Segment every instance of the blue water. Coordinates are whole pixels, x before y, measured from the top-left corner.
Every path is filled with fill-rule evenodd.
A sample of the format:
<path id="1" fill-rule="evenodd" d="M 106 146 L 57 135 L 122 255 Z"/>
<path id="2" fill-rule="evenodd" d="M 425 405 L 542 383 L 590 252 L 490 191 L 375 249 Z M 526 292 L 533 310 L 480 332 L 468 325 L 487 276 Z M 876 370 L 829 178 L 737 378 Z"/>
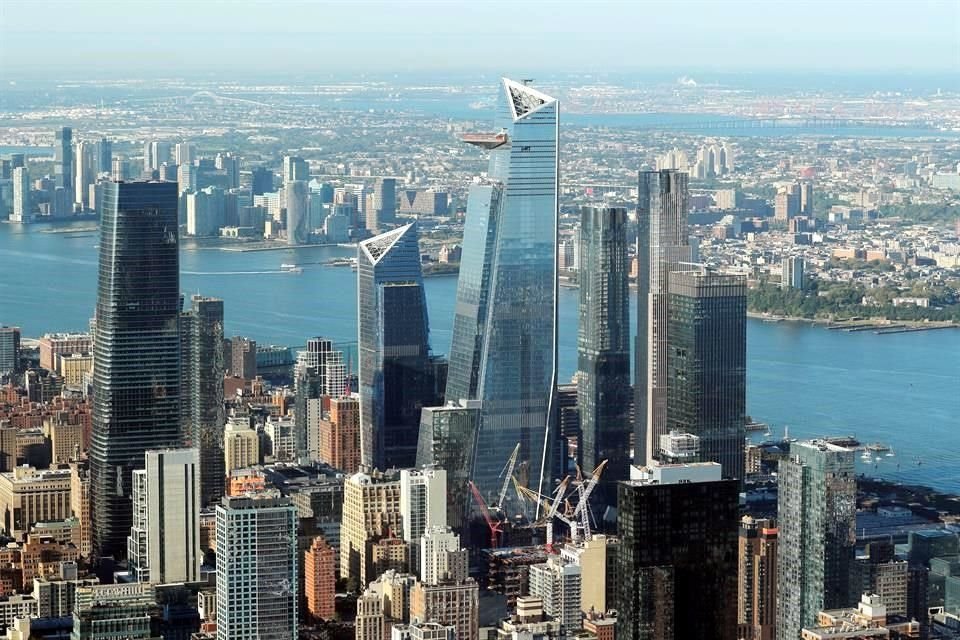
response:
<path id="1" fill-rule="evenodd" d="M 955 329 L 880 336 L 869 332 L 843 333 L 801 323 L 748 321 L 748 413 L 771 424 L 777 436 L 788 426 L 791 437 L 854 434 L 863 442 L 880 441 L 892 446 L 896 456 L 882 457 L 875 467 L 858 461 L 861 471 L 910 483 L 921 483 L 960 494 L 960 331 Z M 327 247 L 256 252 L 228 252 L 213 249 L 181 251 L 182 291 L 224 298 L 227 335 L 247 335 L 262 343 L 301 345 L 308 336 L 323 335 L 344 344 L 356 341 L 356 273 L 348 268 L 315 264 L 331 258 L 356 255 L 351 248 Z M 0 324 L 17 325 L 32 338 L 50 331 L 85 330 L 94 308 L 97 257 L 95 233 L 63 234 L 42 233 L 47 226 L 0 225 Z M 433 351 L 445 354 L 449 349 L 456 282 L 455 275 L 426 279 Z M 559 289 L 559 380 L 569 380 L 576 366 L 577 289 Z M 298 263 L 305 269 L 300 275 L 279 272 L 281 263 Z"/>

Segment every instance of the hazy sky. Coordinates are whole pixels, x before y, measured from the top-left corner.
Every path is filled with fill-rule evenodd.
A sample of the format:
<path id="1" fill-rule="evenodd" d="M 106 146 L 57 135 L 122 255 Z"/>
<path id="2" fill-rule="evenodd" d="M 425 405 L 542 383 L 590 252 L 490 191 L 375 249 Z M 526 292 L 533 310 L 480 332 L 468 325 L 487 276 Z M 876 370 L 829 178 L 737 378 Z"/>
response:
<path id="1" fill-rule="evenodd" d="M 0 69 L 3 75 L 58 79 L 71 76 L 97 77 L 116 72 L 170 77 L 207 71 L 316 73 L 436 71 L 492 71 L 526 69 L 533 71 L 752 70 L 833 70 L 960 71 L 960 0 L 774 0 L 593 2 L 589 0 L 542 2 L 536 0 L 452 2 L 307 2 L 299 0 L 66 0 L 0 0 Z"/>

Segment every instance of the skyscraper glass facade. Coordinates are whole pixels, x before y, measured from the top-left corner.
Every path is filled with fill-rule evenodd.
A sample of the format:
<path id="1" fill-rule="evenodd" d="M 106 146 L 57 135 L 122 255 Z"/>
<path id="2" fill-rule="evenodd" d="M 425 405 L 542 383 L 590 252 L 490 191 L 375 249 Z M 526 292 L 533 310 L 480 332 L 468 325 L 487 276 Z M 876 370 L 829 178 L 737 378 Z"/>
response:
<path id="1" fill-rule="evenodd" d="M 778 519 L 779 537 L 777 567 L 778 576 L 777 639 L 784 640 L 798 638 L 803 627 L 813 625 L 820 611 L 852 606 L 860 594 L 851 592 L 851 570 L 855 555 L 856 481 L 853 450 L 817 440 L 806 442 L 791 443 L 789 457 L 780 462 L 778 485 Z"/>
<path id="2" fill-rule="evenodd" d="M 520 442 L 520 459 L 529 462 L 531 487 L 542 492 L 556 462 L 553 416 L 556 376 L 556 293 L 558 101 L 519 82 L 502 80 L 495 129 L 499 133 L 468 136 L 464 140 L 491 150 L 487 179 L 474 184 L 470 189 L 455 313 L 446 398 L 450 400 L 475 399 L 481 402 L 481 414 L 473 460 L 473 479 L 483 494 L 490 496 L 499 488 L 498 477 L 513 447 Z"/>
<path id="3" fill-rule="evenodd" d="M 630 412 L 631 407 L 629 299 L 627 245 L 627 213 L 625 208 L 581 207 L 580 239 L 578 365 L 577 390 L 581 432 L 581 464 L 586 471 L 592 470 L 604 460 L 608 461 L 603 477 L 604 481 L 601 493 L 605 504 L 612 506 L 616 504 L 615 482 L 629 478 Z"/>
<path id="4" fill-rule="evenodd" d="M 411 467 L 415 463 L 421 408 L 442 401 L 435 395 L 429 351 L 429 329 L 416 224 L 410 224 L 360 243 L 358 250 L 358 318 L 359 380 L 361 403 L 361 460 L 365 466 L 382 469 Z"/>
<path id="5" fill-rule="evenodd" d="M 678 271 L 670 274 L 669 292 L 668 411 L 668 428 L 700 436 L 700 460 L 721 463 L 724 477 L 743 479 L 745 462 L 746 386 L 746 281 L 744 276 L 695 271 Z"/>
<path id="6" fill-rule="evenodd" d="M 100 227 L 100 251 L 94 353 L 92 440 L 90 446 L 92 515 L 95 550 L 101 555 L 124 555 L 132 518 L 131 472 L 143 467 L 145 450 L 179 446 L 181 442 L 180 415 L 180 365 L 177 183 L 140 182 L 105 184 L 103 214 Z"/>
<path id="7" fill-rule="evenodd" d="M 660 437 L 668 432 L 667 425 L 669 273 L 692 259 L 687 230 L 688 192 L 688 175 L 674 170 L 639 172 L 637 220 L 638 298 L 635 382 L 635 463 L 644 464 L 655 458 Z"/>

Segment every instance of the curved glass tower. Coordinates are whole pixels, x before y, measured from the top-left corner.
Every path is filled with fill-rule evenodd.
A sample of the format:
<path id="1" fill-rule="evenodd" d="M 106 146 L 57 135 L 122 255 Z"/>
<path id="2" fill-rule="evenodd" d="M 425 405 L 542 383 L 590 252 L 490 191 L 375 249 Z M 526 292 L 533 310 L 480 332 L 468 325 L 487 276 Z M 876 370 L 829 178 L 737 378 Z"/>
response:
<path id="1" fill-rule="evenodd" d="M 133 469 L 143 469 L 146 450 L 175 447 L 181 444 L 180 405 L 179 265 L 178 261 L 177 182 L 111 182 L 104 185 L 104 203 L 100 229 L 100 250 L 94 350 L 94 397 L 90 453 L 92 516 L 95 551 L 101 556 L 124 557 L 132 520 L 131 479 Z"/>
<path id="2" fill-rule="evenodd" d="M 446 393 L 447 401 L 480 400 L 480 418 L 473 456 L 472 480 L 488 499 L 498 491 L 502 480 L 498 477 L 517 442 L 521 444 L 520 457 L 530 472 L 520 479 L 543 494 L 549 484 L 554 465 L 555 436 L 552 430 L 556 375 L 556 270 L 559 101 L 522 83 L 502 79 L 495 133 L 465 135 L 464 141 L 490 150 L 488 176 L 472 185 L 469 193 Z"/>

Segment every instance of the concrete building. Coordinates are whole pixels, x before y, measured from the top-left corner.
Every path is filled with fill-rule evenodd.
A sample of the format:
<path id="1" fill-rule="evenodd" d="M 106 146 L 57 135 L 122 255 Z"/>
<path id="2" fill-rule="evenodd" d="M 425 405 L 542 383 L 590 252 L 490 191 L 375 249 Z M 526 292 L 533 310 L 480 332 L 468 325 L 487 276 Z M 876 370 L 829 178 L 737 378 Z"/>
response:
<path id="1" fill-rule="evenodd" d="M 92 585 L 78 587 L 75 594 L 76 603 L 73 612 L 73 628 L 70 640 L 110 640 L 121 636 L 126 640 L 150 640 L 154 638 L 151 627 L 151 613 L 156 605 L 153 595 L 153 586 L 143 583 L 128 584 Z"/>
<path id="2" fill-rule="evenodd" d="M 13 170 L 13 208 L 9 220 L 15 223 L 28 223 L 33 221 L 33 205 L 30 184 L 29 170 L 25 167 L 19 167 Z"/>
<path id="3" fill-rule="evenodd" d="M 322 411 L 325 398 L 308 399 L 308 448 L 312 457 L 328 464 L 348 474 L 357 473 L 360 468 L 360 410 L 358 397 L 329 398 L 329 411 L 323 416 Z"/>
<path id="4" fill-rule="evenodd" d="M 321 536 L 317 536 L 313 541 L 304 558 L 304 583 L 307 612 L 313 619 L 332 620 L 334 616 L 336 571 L 335 551 Z"/>
<path id="5" fill-rule="evenodd" d="M 358 597 L 355 624 L 355 640 L 384 640 L 384 624 L 383 601 L 379 594 L 367 591 Z"/>
<path id="6" fill-rule="evenodd" d="M 12 472 L 0 473 L 0 512 L 3 518 L 3 526 L 8 535 L 16 539 L 22 539 L 34 524 L 41 521 L 62 520 L 71 517 L 71 472 L 67 469 L 38 470 L 30 466 L 17 466 Z"/>
<path id="7" fill-rule="evenodd" d="M 793 256 L 783 258 L 782 265 L 781 288 L 803 289 L 804 285 L 805 269 L 805 263 L 803 257 Z"/>
<path id="8" fill-rule="evenodd" d="M 804 640 L 863 640 L 897 638 L 921 638 L 921 624 L 915 620 L 911 621 L 889 615 L 879 596 L 872 594 L 863 594 L 856 608 L 847 608 L 818 611 L 815 622 L 802 628 L 800 637 Z"/>
<path id="9" fill-rule="evenodd" d="M 217 517 L 217 640 L 295 640 L 298 636 L 298 592 L 297 511 L 287 498 L 281 497 L 278 491 L 266 491 L 238 497 L 225 497 L 216 508 Z"/>
<path id="10" fill-rule="evenodd" d="M 426 584 L 433 585 L 445 582 L 463 583 L 468 577 L 468 551 L 460 547 L 460 537 L 452 533 L 447 527 L 432 527 L 427 529 L 420 539 L 420 564 L 419 568 L 420 580 Z"/>
<path id="11" fill-rule="evenodd" d="M 201 503 L 200 454 L 196 448 L 147 451 L 145 455 L 145 468 L 133 472 L 133 524 L 128 541 L 128 561 L 130 569 L 138 581 L 162 584 L 178 582 L 193 582 L 200 579 L 199 569 L 203 558 L 199 542 L 200 531 L 199 518 Z"/>
<path id="12" fill-rule="evenodd" d="M 428 585 L 418 581 L 410 591 L 410 620 L 418 622 L 433 622 L 455 627 L 457 640 L 479 640 L 479 594 L 478 585 L 471 577 L 461 583 L 443 582 L 436 585 Z"/>
<path id="13" fill-rule="evenodd" d="M 12 327 L 0 325 L 0 377 L 7 376 L 19 372 L 20 368 L 20 351 L 21 333 L 19 327 Z"/>
<path id="14" fill-rule="evenodd" d="M 421 537 L 429 530 L 436 527 L 443 528 L 447 527 L 446 497 L 446 472 L 442 469 L 431 467 L 420 469 L 404 469 L 400 471 L 400 511 L 402 522 L 402 538 L 410 547 L 411 571 L 419 574 Z"/>
<path id="15" fill-rule="evenodd" d="M 744 640 L 775 640 L 777 592 L 777 530 L 771 521 L 744 516 L 740 522 L 738 553 L 739 562 L 738 579 L 738 619 L 739 639 Z"/>
<path id="16" fill-rule="evenodd" d="M 260 463 L 260 441 L 259 436 L 247 417 L 237 417 L 228 420 L 225 427 L 224 438 L 225 473 L 228 475 L 236 469 L 241 469 Z"/>
<path id="17" fill-rule="evenodd" d="M 340 577 L 348 579 L 356 585 L 367 584 L 375 578 L 372 561 L 372 546 L 374 542 L 402 531 L 402 519 L 400 509 L 400 474 L 396 470 L 388 472 L 374 471 L 368 474 L 361 472 L 348 477 L 344 485 L 344 499 L 341 532 Z"/>
<path id="18" fill-rule="evenodd" d="M 617 558 L 620 542 L 616 537 L 601 535 L 593 535 L 590 539 L 564 545 L 560 552 L 561 558 L 580 567 L 582 584 L 586 586 L 581 591 L 581 611 L 585 614 L 591 611 L 604 612 L 613 609 L 617 590 Z"/>
<path id="19" fill-rule="evenodd" d="M 530 566 L 529 583 L 530 596 L 542 598 L 545 613 L 555 620 L 560 621 L 562 635 L 571 636 L 582 628 L 581 598 L 582 586 L 581 569 L 578 565 L 564 561 L 561 557 L 551 556 L 546 563 Z"/>

